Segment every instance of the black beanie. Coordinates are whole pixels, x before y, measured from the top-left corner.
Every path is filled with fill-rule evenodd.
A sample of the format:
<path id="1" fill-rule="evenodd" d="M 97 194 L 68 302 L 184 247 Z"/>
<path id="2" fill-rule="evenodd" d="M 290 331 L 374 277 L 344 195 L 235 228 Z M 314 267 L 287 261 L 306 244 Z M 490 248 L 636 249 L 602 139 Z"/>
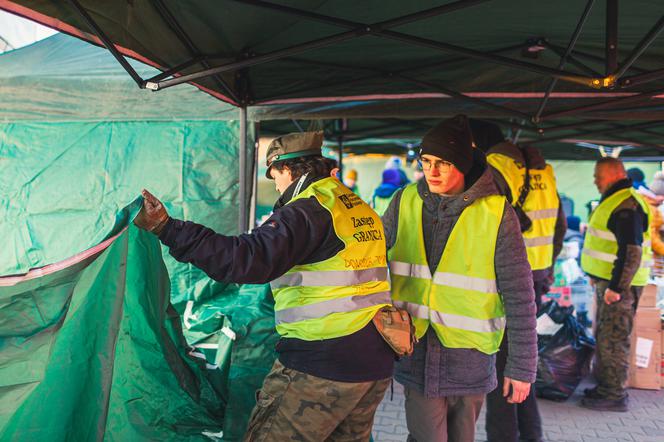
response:
<path id="1" fill-rule="evenodd" d="M 443 121 L 428 131 L 424 136 L 421 143 L 420 155 L 427 154 L 435 156 L 451 163 L 460 171 L 464 174 L 468 173 L 472 167 L 473 163 L 473 144 L 471 131 L 469 126 L 468 119 L 465 115 L 458 115 L 454 117 Z"/>
<path id="2" fill-rule="evenodd" d="M 499 126 L 494 123 L 486 121 L 474 119 L 470 119 L 469 122 L 473 139 L 475 146 L 485 153 L 492 147 L 506 140 Z"/>

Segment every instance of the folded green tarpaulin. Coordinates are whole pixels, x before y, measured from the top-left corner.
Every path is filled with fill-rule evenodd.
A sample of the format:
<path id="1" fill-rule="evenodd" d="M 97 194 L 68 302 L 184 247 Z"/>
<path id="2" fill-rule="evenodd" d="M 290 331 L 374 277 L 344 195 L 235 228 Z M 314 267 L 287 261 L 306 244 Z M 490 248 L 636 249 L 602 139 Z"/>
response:
<path id="1" fill-rule="evenodd" d="M 0 440 L 38 440 L 61 441 L 113 440 L 124 441 L 157 440 L 211 440 L 223 436 L 224 441 L 241 439 L 254 399 L 254 390 L 258 388 L 273 359 L 274 332 L 269 293 L 264 286 L 238 287 L 229 297 L 228 307 L 223 314 L 228 342 L 218 339 L 219 364 L 226 364 L 225 379 L 216 390 L 206 377 L 205 361 L 188 355 L 197 351 L 188 348 L 182 334 L 179 317 L 169 302 L 169 280 L 157 238 L 128 223 L 139 204 L 139 199 L 120 214 L 113 236 L 97 246 L 64 261 L 34 270 L 22 276 L 0 278 Z"/>

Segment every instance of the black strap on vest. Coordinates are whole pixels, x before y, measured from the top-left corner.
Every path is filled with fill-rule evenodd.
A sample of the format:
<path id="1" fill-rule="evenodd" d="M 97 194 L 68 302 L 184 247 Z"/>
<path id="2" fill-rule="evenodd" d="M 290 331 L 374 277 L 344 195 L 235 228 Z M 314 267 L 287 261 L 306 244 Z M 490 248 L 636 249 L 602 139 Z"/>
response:
<path id="1" fill-rule="evenodd" d="M 524 183 L 519 196 L 514 206 L 514 209 L 520 222 L 521 232 L 524 232 L 528 230 L 532 227 L 532 220 L 528 216 L 523 209 L 523 206 L 530 191 L 530 176 L 529 172 L 530 170 L 529 159 L 526 150 L 522 148 L 521 151 L 524 161 L 525 168 Z"/>

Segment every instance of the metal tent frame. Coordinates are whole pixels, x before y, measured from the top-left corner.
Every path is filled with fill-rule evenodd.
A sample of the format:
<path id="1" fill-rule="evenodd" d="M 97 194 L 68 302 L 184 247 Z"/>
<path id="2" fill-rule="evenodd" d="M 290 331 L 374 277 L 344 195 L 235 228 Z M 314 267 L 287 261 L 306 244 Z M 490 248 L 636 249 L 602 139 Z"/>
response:
<path id="1" fill-rule="evenodd" d="M 612 133 L 634 133 L 660 136 L 664 134 L 652 130 L 658 122 L 648 122 L 629 125 L 611 123 L 610 119 L 599 118 L 579 123 L 560 122 L 563 117 L 589 118 L 590 113 L 600 110 L 611 111 L 646 105 L 652 98 L 664 93 L 664 87 L 649 91 L 630 92 L 635 88 L 664 78 L 664 69 L 646 70 L 636 64 L 639 58 L 653 43 L 664 28 L 664 13 L 650 28 L 622 62 L 618 61 L 618 31 L 619 27 L 618 0 L 606 0 L 604 57 L 574 49 L 596 1 L 587 0 L 567 46 L 563 48 L 539 37 L 491 51 L 482 51 L 395 31 L 395 27 L 419 22 L 467 8 L 476 7 L 492 0 L 460 0 L 373 23 L 358 22 L 262 0 L 222 0 L 338 28 L 341 32 L 291 45 L 265 53 L 254 53 L 249 47 L 237 60 L 216 64 L 221 57 L 200 51 L 163 0 L 153 0 L 150 4 L 189 53 L 190 60 L 165 70 L 160 74 L 148 79 L 141 78 L 126 60 L 125 56 L 99 25 L 79 0 L 68 1 L 103 45 L 109 50 L 140 88 L 158 91 L 184 83 L 210 77 L 228 102 L 238 107 L 240 124 L 239 183 L 240 213 L 239 226 L 241 232 L 249 227 L 249 202 L 252 184 L 246 172 L 247 161 L 248 107 L 276 103 L 284 97 L 304 96 L 316 90 L 315 86 L 258 99 L 254 95 L 249 74 L 250 68 L 281 60 L 304 65 L 315 64 L 340 71 L 357 73 L 356 77 L 343 83 L 398 80 L 418 87 L 426 93 L 438 93 L 491 111 L 500 117 L 499 123 L 522 132 L 532 133 L 536 138 L 531 144 L 536 144 L 573 137 Z M 416 78 L 413 73 L 470 59 L 481 61 L 535 74 L 549 79 L 548 86 L 532 114 L 449 88 L 441 84 Z M 424 65 L 389 70 L 343 64 L 322 63 L 296 57 L 336 44 L 370 36 L 410 47 L 425 48 L 453 56 Z M 560 81 L 574 83 L 595 91 L 611 91 L 624 90 L 628 94 L 611 94 L 597 93 L 598 98 L 610 94 L 610 99 L 580 106 L 548 110 L 557 85 Z M 543 48 L 549 48 L 560 57 L 556 68 L 503 55 L 514 50 L 536 53 Z M 378 120 L 379 124 L 364 131 L 364 136 L 386 136 L 394 133 L 391 122 Z M 344 140 L 358 136 L 343 130 L 343 123 L 335 133 L 340 145 L 340 167 Z M 606 71 L 601 74 L 584 62 L 604 62 Z M 219 74 L 234 73 L 234 84 L 230 84 Z M 180 74 L 185 70 L 200 64 L 204 68 L 192 73 Z M 566 65 L 572 66 L 576 71 L 565 70 Z M 587 128 L 599 124 L 605 125 L 596 129 Z M 664 152 L 663 147 L 656 145 L 658 152 Z M 415 122 L 423 127 L 427 123 Z M 327 82 L 325 86 L 336 86 Z"/>

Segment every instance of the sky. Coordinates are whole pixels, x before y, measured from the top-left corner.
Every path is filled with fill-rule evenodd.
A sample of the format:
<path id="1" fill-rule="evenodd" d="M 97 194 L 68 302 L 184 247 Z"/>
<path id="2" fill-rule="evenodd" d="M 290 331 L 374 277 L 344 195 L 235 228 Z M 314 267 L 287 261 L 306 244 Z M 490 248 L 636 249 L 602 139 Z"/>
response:
<path id="1" fill-rule="evenodd" d="M 0 53 L 8 50 L 15 49 L 28 45 L 42 39 L 49 37 L 57 32 L 49 28 L 43 26 L 31 21 L 0 10 Z"/>

